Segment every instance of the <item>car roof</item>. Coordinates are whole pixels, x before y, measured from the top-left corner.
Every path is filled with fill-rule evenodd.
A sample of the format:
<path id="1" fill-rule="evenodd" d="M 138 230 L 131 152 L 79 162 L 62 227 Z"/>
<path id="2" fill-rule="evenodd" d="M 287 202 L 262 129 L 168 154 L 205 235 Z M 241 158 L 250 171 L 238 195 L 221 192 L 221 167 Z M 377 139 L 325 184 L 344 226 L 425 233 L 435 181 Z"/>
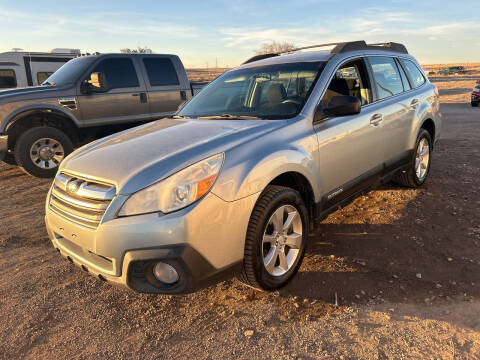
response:
<path id="1" fill-rule="evenodd" d="M 234 69 L 247 68 L 268 65 L 289 63 L 302 62 L 306 62 L 329 61 L 335 58 L 339 60 L 354 56 L 373 56 L 377 55 L 401 57 L 412 59 L 414 59 L 412 55 L 392 51 L 378 50 L 364 50 L 350 51 L 339 54 L 332 54 L 330 50 L 310 51 L 306 51 L 289 54 L 273 56 L 263 59 L 243 64 Z"/>
<path id="2" fill-rule="evenodd" d="M 93 54 L 78 56 L 81 57 L 95 57 L 97 58 L 111 56 L 125 57 L 136 56 L 150 56 L 171 57 L 178 57 L 177 55 L 171 54 L 161 54 L 153 53 L 155 54 L 143 53 L 96 53 L 98 54 Z"/>

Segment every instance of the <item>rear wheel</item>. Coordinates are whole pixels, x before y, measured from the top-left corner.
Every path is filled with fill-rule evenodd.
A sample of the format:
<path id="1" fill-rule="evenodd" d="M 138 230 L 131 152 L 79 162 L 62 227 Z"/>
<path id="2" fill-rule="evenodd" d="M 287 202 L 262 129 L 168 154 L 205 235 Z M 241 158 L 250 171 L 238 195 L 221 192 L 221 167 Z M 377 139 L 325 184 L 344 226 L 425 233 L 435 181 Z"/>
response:
<path id="1" fill-rule="evenodd" d="M 471 106 L 474 107 L 478 107 L 479 103 L 480 102 L 472 101 L 471 102 Z"/>
<path id="2" fill-rule="evenodd" d="M 239 279 L 248 285 L 262 290 L 274 290 L 287 284 L 299 269 L 305 252 L 306 241 L 308 237 L 308 212 L 302 198 L 298 192 L 289 188 L 278 186 L 268 186 L 258 201 L 251 216 L 246 237 L 243 266 Z"/>
<path id="3" fill-rule="evenodd" d="M 36 127 L 28 130 L 20 136 L 15 145 L 14 153 L 17 164 L 27 173 L 33 176 L 45 178 L 54 177 L 60 163 L 67 155 L 73 151 L 73 146 L 71 141 L 67 135 L 58 129 L 50 127 Z"/>
<path id="4" fill-rule="evenodd" d="M 413 188 L 421 186 L 425 181 L 429 173 L 431 160 L 432 140 L 429 132 L 422 128 L 418 135 L 414 152 L 411 163 L 407 169 L 400 172 L 396 175 L 395 180 L 400 185 Z"/>

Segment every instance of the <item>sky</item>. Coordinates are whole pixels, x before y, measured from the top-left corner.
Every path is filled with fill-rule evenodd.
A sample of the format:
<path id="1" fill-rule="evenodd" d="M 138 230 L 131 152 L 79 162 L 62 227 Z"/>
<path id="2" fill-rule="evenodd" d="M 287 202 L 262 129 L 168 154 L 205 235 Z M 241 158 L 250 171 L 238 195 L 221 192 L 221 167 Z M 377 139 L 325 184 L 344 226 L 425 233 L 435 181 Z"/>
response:
<path id="1" fill-rule="evenodd" d="M 383 42 L 392 41 L 404 43 L 409 51 L 422 63 L 480 62 L 480 5 L 479 1 L 419 0 L 415 1 L 405 0 L 365 1 L 351 0 L 250 0 L 144 1 L 140 0 L 94 1 L 85 0 L 75 1 L 26 0 L 20 1 L 0 0 L 0 52 L 19 47 L 27 51 L 47 51 L 54 48 L 77 48 L 84 52 L 118 52 L 122 48 L 133 48 L 147 46 L 157 53 L 171 53 L 179 55 L 187 67 L 234 67 L 254 55 L 254 51 L 269 41 L 287 41 L 299 46 L 340 41 L 365 40 L 369 42 Z"/>

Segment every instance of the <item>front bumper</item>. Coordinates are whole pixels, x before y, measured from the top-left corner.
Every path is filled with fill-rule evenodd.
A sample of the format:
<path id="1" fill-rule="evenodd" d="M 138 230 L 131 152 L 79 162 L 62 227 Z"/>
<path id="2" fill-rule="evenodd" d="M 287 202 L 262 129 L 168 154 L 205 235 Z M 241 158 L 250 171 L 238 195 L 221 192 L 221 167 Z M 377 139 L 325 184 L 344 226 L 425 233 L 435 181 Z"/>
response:
<path id="1" fill-rule="evenodd" d="M 7 153 L 8 149 L 8 135 L 0 135 L 0 161 L 2 161 Z"/>
<path id="2" fill-rule="evenodd" d="M 96 229 L 87 228 L 72 222 L 50 210 L 47 196 L 46 213 L 46 223 L 48 234 L 55 248 L 65 257 L 85 270 L 103 280 L 122 285 L 141 292 L 173 294 L 191 292 L 231 275 L 241 264 L 244 252 L 244 241 L 250 215 L 259 194 L 257 194 L 232 202 L 224 201 L 210 192 L 204 199 L 185 209 L 166 215 L 156 213 L 113 219 L 100 224 Z M 174 266 L 179 274 L 180 279 L 175 285 L 165 286 L 151 281 L 151 264 L 157 261 L 166 262 Z"/>

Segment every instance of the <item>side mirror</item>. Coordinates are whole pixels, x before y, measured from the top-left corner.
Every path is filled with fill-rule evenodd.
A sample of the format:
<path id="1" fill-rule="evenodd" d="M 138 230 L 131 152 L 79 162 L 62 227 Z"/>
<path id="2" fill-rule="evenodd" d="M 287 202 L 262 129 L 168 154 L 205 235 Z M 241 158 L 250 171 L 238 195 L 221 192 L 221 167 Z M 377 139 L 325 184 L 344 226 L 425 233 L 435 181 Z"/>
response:
<path id="1" fill-rule="evenodd" d="M 89 82 L 91 86 L 93 91 L 98 92 L 104 92 L 108 90 L 106 80 L 104 74 L 101 72 L 93 72 L 95 73 L 91 73 L 90 80 Z"/>
<path id="2" fill-rule="evenodd" d="M 322 106 L 317 107 L 315 114 L 315 121 L 321 120 L 326 117 L 335 116 L 335 117 L 346 116 L 352 115 L 359 114 L 361 110 L 361 101 L 356 97 L 344 95 L 332 97 L 326 108 L 322 108 Z"/>
<path id="3" fill-rule="evenodd" d="M 89 94 L 93 92 L 104 92 L 108 91 L 108 89 L 104 74 L 101 72 L 93 72 L 95 73 L 91 73 L 90 78 L 89 80 L 85 80 L 81 85 L 81 92 L 85 94 Z"/>

